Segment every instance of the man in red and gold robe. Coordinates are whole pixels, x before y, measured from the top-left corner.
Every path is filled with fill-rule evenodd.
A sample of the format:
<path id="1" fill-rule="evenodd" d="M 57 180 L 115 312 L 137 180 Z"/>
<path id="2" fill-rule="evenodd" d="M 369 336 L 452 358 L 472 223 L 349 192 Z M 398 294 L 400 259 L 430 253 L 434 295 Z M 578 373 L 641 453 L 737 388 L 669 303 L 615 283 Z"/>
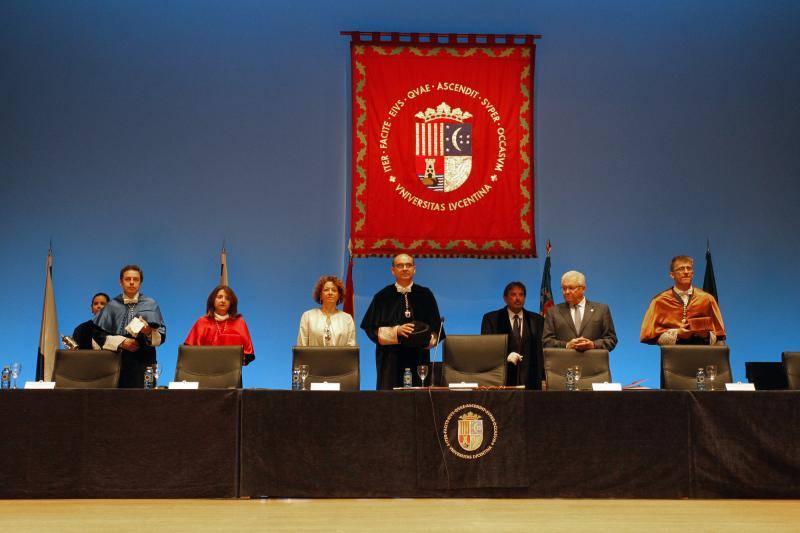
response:
<path id="1" fill-rule="evenodd" d="M 645 314 L 641 328 L 640 339 L 643 343 L 664 345 L 681 344 L 723 344 L 726 336 L 720 309 L 714 297 L 710 294 L 692 285 L 694 273 L 692 258 L 687 256 L 676 256 L 670 263 L 670 276 L 674 281 L 674 286 L 660 293 L 653 298 Z"/>

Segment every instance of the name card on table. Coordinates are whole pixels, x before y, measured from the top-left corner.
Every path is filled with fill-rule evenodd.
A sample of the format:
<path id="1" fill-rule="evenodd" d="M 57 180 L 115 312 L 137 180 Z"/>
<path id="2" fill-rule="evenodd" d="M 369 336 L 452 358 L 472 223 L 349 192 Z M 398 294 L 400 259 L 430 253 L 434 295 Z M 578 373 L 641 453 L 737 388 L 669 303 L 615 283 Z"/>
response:
<path id="1" fill-rule="evenodd" d="M 621 391 L 622 389 L 621 383 L 612 383 L 605 382 L 601 383 L 592 383 L 592 391 Z"/>
<path id="2" fill-rule="evenodd" d="M 48 382 L 44 381 L 26 381 L 25 384 L 24 389 L 36 389 L 51 390 L 55 388 L 56 383 L 52 381 Z"/>
<path id="3" fill-rule="evenodd" d="M 725 387 L 727 391 L 756 391 L 754 383 L 744 383 L 738 382 L 736 383 L 725 383 Z"/>
<path id="4" fill-rule="evenodd" d="M 479 386 L 477 382 L 461 382 L 459 383 L 451 383 L 448 385 L 450 389 L 475 389 Z"/>
<path id="5" fill-rule="evenodd" d="M 316 390 L 339 391 L 341 386 L 340 383 L 316 382 L 312 382 L 309 389 L 313 391 Z"/>
<path id="6" fill-rule="evenodd" d="M 183 381 L 179 382 L 169 382 L 168 389 L 173 390 L 193 390 L 199 388 L 199 382 L 194 382 Z"/>

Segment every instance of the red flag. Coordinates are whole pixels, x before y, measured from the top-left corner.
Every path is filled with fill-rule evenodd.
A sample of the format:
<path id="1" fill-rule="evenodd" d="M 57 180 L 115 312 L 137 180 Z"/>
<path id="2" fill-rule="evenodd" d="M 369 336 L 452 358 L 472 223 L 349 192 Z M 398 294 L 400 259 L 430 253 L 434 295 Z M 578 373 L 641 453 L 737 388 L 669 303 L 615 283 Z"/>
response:
<path id="1" fill-rule="evenodd" d="M 354 297 L 354 288 L 352 276 L 353 264 L 353 258 L 351 254 L 349 257 L 346 278 L 346 285 L 345 289 L 346 295 L 343 307 L 344 312 L 349 313 L 355 320 Z"/>
<path id="2" fill-rule="evenodd" d="M 533 203 L 533 75 L 535 47 L 530 40 L 524 44 L 482 44 L 443 46 L 437 43 L 389 44 L 351 43 L 353 114 L 353 162 L 351 223 L 352 251 L 356 257 L 393 255 L 399 252 L 438 257 L 535 257 Z"/>

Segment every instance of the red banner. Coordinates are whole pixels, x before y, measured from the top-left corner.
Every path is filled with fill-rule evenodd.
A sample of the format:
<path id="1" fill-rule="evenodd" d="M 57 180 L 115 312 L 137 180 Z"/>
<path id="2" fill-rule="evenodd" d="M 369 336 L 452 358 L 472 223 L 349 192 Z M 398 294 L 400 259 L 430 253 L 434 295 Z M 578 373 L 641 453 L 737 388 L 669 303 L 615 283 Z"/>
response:
<path id="1" fill-rule="evenodd" d="M 405 252 L 420 256 L 451 257 L 535 257 L 533 202 L 533 83 L 535 44 L 503 45 L 374 44 L 353 41 L 351 48 L 353 111 L 353 160 L 351 232 L 352 253 L 356 258 Z"/>

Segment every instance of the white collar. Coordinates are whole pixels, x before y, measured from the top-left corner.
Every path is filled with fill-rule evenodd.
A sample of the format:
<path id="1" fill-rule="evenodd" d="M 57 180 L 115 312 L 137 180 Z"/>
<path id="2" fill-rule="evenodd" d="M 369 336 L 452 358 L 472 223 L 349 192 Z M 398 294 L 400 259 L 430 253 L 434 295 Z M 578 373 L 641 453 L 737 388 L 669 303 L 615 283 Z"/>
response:
<path id="1" fill-rule="evenodd" d="M 690 286 L 690 288 L 685 291 L 680 290 L 677 286 L 674 286 L 673 289 L 678 295 L 682 297 L 685 296 L 691 296 L 693 293 L 694 286 Z"/>
<path id="2" fill-rule="evenodd" d="M 133 304 L 137 304 L 139 300 L 140 293 L 138 292 L 133 296 L 135 297 L 130 298 L 126 297 L 123 292 L 123 300 L 124 304 L 128 305 Z"/>
<path id="3" fill-rule="evenodd" d="M 575 307 L 582 309 L 585 307 L 586 301 L 585 297 L 584 296 L 580 302 L 579 302 L 574 306 L 569 305 L 570 309 L 572 309 Z"/>
<path id="4" fill-rule="evenodd" d="M 396 288 L 399 293 L 403 294 L 411 292 L 413 285 L 413 281 L 406 287 L 400 286 L 397 282 L 394 284 Z"/>
<path id="5" fill-rule="evenodd" d="M 218 321 L 224 321 L 229 319 L 230 318 L 230 314 L 220 315 L 215 312 L 213 314 L 215 320 Z"/>
<path id="6" fill-rule="evenodd" d="M 514 313 L 510 308 L 506 307 L 509 318 L 513 323 L 513 317 L 515 316 L 519 316 L 521 320 L 522 319 L 524 318 L 524 309 L 520 310 L 518 313 Z"/>

